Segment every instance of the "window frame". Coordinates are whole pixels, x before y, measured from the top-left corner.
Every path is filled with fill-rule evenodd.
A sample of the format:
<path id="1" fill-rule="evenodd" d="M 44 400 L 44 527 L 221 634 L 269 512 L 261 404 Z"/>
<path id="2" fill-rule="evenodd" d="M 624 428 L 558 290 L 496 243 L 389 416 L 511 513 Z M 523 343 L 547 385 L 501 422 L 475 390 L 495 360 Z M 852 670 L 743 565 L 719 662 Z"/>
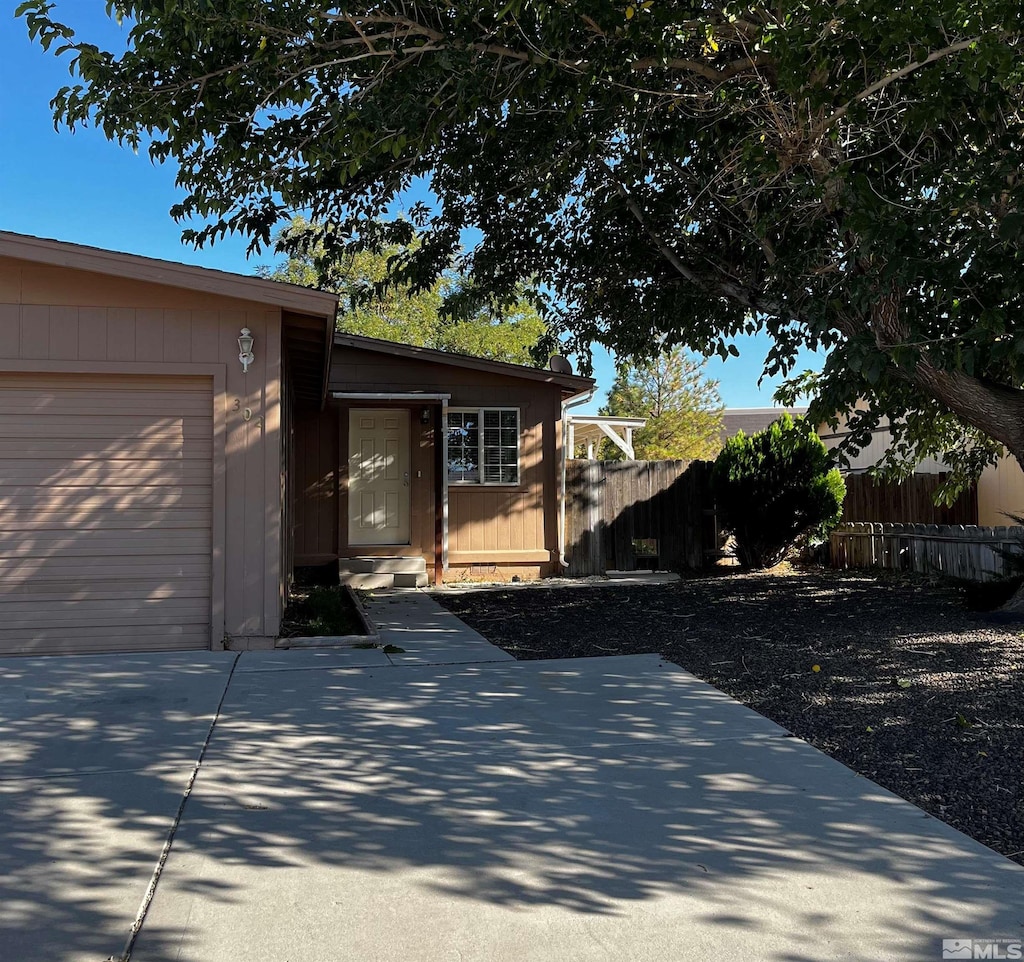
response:
<path id="1" fill-rule="evenodd" d="M 449 486 L 466 487 L 519 487 L 522 483 L 522 421 L 521 408 L 517 406 L 487 405 L 478 407 L 459 405 L 449 405 L 445 411 L 445 474 L 446 482 Z M 515 459 L 516 477 L 514 481 L 485 481 L 485 463 L 484 418 L 485 412 L 514 412 L 516 416 L 516 452 Z M 478 421 L 478 439 L 477 444 L 479 475 L 479 480 L 452 479 L 450 472 L 450 451 L 448 414 L 476 414 Z M 499 442 L 498 449 L 503 446 Z"/>

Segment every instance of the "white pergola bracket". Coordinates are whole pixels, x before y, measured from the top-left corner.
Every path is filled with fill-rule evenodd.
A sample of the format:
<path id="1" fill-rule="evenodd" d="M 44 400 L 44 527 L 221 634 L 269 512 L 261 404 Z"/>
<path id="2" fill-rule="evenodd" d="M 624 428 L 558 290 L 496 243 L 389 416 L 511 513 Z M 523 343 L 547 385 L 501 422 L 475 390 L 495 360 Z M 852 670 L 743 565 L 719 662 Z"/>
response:
<path id="1" fill-rule="evenodd" d="M 633 442 L 634 431 L 643 428 L 647 421 L 643 418 L 624 418 L 578 415 L 568 415 L 567 420 L 567 434 L 570 444 L 570 457 L 574 454 L 576 443 L 585 444 L 588 458 L 593 460 L 597 442 L 606 437 L 630 460 L 635 460 L 635 448 Z"/>

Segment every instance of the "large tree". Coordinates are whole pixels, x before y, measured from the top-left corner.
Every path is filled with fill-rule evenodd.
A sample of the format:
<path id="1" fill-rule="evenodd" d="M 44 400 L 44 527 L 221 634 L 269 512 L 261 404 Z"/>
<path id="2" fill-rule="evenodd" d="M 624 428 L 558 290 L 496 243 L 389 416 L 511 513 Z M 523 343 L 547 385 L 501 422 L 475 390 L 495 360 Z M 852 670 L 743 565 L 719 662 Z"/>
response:
<path id="1" fill-rule="evenodd" d="M 160 160 L 175 159 L 186 198 L 173 213 L 208 222 L 188 235 L 199 244 L 236 229 L 266 243 L 281 218 L 300 208 L 371 245 L 408 242 L 414 227 L 423 232 L 420 248 L 394 265 L 397 276 L 426 284 L 457 256 L 464 228 L 477 227 L 484 237 L 463 263 L 489 291 L 509 290 L 523 276 L 537 277 L 554 292 L 563 323 L 583 346 L 597 338 L 625 355 L 650 353 L 654 344 L 685 343 L 701 353 L 727 353 L 734 334 L 763 327 L 775 338 L 767 369 L 788 371 L 799 346 L 832 348 L 817 389 L 824 413 L 866 397 L 926 450 L 967 424 L 978 442 L 957 448 L 976 463 L 990 455 L 993 438 L 1024 459 L 1023 182 L 1021 0 L 848 0 L 754 3 L 513 0 L 503 3 L 397 0 L 367 3 L 304 0 L 254 5 L 248 0 L 114 0 L 108 6 L 132 24 L 126 51 L 101 51 L 55 19 L 57 3 L 31 0 L 20 7 L 33 37 L 70 52 L 77 80 L 53 101 L 59 123 L 89 123 Z M 413 223 L 368 229 L 418 177 L 426 177 L 440 204 L 413 208 Z M 874 413 L 856 417 L 865 432 Z"/>
<path id="2" fill-rule="evenodd" d="M 606 403 L 599 414 L 616 417 L 640 417 L 648 419 L 646 425 L 634 434 L 634 447 L 637 458 L 648 460 L 678 459 L 695 460 L 713 458 L 721 447 L 722 406 L 716 382 L 706 375 L 703 363 L 679 347 L 649 359 L 620 363 Z M 603 447 L 607 455 L 617 457 L 617 448 L 607 441 Z"/>
<path id="3" fill-rule="evenodd" d="M 340 250 L 325 243 L 326 228 L 297 217 L 278 235 L 277 247 L 291 253 L 278 265 L 259 268 L 260 276 L 284 282 L 334 291 L 342 295 L 337 321 L 339 331 L 524 365 L 544 366 L 556 345 L 535 305 L 536 294 L 523 284 L 513 291 L 512 297 L 500 300 L 483 295 L 468 278 L 449 272 L 422 290 L 408 284 L 386 285 L 389 263 L 404 256 L 408 248 L 393 246 L 379 252 L 351 247 Z"/>

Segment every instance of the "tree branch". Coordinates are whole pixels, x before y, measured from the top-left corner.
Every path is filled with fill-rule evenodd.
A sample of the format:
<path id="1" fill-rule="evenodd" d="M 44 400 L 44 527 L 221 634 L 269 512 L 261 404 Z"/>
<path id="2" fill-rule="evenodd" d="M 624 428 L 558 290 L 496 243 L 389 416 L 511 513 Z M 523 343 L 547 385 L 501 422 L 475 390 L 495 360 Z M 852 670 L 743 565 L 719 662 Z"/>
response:
<path id="1" fill-rule="evenodd" d="M 936 365 L 926 350 L 922 350 L 913 369 L 893 364 L 896 376 L 938 400 L 963 421 L 1005 445 L 1018 460 L 1024 461 L 1024 391 L 969 375 L 959 370 L 949 370 Z M 881 299 L 874 307 L 871 320 L 844 315 L 836 319 L 837 326 L 847 339 L 870 333 L 880 350 L 890 354 L 906 341 L 905 326 L 897 319 L 898 298 L 890 296 Z"/>
<path id="2" fill-rule="evenodd" d="M 410 35 L 419 35 L 430 41 L 428 46 L 420 48 L 421 52 L 436 52 L 447 49 L 462 50 L 530 63 L 540 61 L 577 73 L 584 72 L 592 66 L 589 60 L 558 57 L 539 50 L 519 50 L 500 43 L 486 42 L 460 42 L 433 28 L 411 18 L 399 15 L 374 15 L 358 16 L 341 14 L 323 13 L 322 17 L 330 21 L 346 23 L 358 32 L 364 24 L 402 28 Z M 771 60 L 765 53 L 752 57 L 744 56 L 720 68 L 699 60 L 676 58 L 664 61 L 654 58 L 641 58 L 629 64 L 630 70 L 636 73 L 659 67 L 674 72 L 692 73 L 716 83 L 727 80 L 747 71 L 755 71 Z"/>
<path id="3" fill-rule="evenodd" d="M 895 82 L 926 66 L 943 58 L 966 49 L 979 41 L 982 37 L 976 36 L 934 51 L 922 60 L 912 62 L 886 75 L 874 83 L 865 88 L 827 117 L 820 128 L 822 134 L 828 130 L 844 116 L 848 113 L 849 109 L 857 103 L 879 92 Z"/>
<path id="4" fill-rule="evenodd" d="M 755 314 L 769 314 L 783 317 L 787 314 L 782 304 L 772 301 L 765 301 L 737 280 L 720 276 L 711 278 L 699 274 L 682 261 L 670 244 L 648 223 L 645 215 L 636 200 L 615 175 L 614 171 L 606 161 L 600 159 L 599 164 L 604 168 L 613 187 L 626 204 L 627 208 L 667 262 L 686 280 L 709 294 L 724 297 L 733 301 Z"/>
<path id="5" fill-rule="evenodd" d="M 692 73 L 716 83 L 730 79 L 748 71 L 756 71 L 772 61 L 765 53 L 752 57 L 742 57 L 720 68 L 714 67 L 707 63 L 686 59 L 672 59 L 663 62 L 654 58 L 644 58 L 630 63 L 630 69 L 634 72 L 640 72 L 659 66 L 670 71 Z"/>

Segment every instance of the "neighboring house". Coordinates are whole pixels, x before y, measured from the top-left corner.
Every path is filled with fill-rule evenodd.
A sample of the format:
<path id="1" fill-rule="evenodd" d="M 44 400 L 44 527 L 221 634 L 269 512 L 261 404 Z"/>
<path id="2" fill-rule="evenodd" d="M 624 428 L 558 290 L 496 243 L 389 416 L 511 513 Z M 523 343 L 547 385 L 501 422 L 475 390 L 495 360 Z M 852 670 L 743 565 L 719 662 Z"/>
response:
<path id="1" fill-rule="evenodd" d="M 1024 473 L 1015 458 L 1005 456 L 994 465 L 984 470 L 977 483 L 978 505 L 978 524 L 984 526 L 997 526 L 1014 524 L 1009 515 L 1024 515 Z M 849 473 L 865 473 L 879 461 L 891 445 L 891 435 L 888 420 L 883 417 L 873 432 L 871 442 L 849 459 L 849 467 L 843 470 Z M 826 424 L 819 425 L 818 432 L 828 448 L 837 448 L 846 434 L 845 425 L 841 422 L 835 430 Z M 949 469 L 941 460 L 928 458 L 919 463 L 915 469 L 915 474 L 941 474 Z"/>
<path id="2" fill-rule="evenodd" d="M 1024 516 L 1024 472 L 1016 459 L 1008 455 L 1001 458 L 995 465 L 985 469 L 978 481 L 979 524 L 985 526 L 1001 526 L 1018 524 L 1011 516 Z"/>
<path id="3" fill-rule="evenodd" d="M 423 558 L 436 578 L 476 572 L 537 576 L 557 570 L 562 401 L 592 388 L 591 380 L 333 334 L 337 296 L 262 280 L 0 231 L 0 654 L 269 646 L 277 635 L 294 566 L 367 555 Z"/>
<path id="4" fill-rule="evenodd" d="M 720 438 L 722 442 L 734 436 L 741 430 L 748 436 L 764 430 L 772 423 L 784 414 L 788 413 L 793 417 L 803 416 L 807 412 L 807 407 L 783 407 L 752 408 L 728 408 L 723 411 L 721 422 Z"/>
<path id="5" fill-rule="evenodd" d="M 891 436 L 888 419 L 883 416 L 873 431 L 870 442 L 855 455 L 847 455 L 849 465 L 842 468 L 844 473 L 864 473 L 876 464 L 884 455 L 891 445 Z M 836 449 L 848 434 L 846 423 L 841 421 L 835 429 L 827 424 L 818 425 L 817 432 L 828 449 Z M 928 458 L 918 464 L 915 473 L 926 474 L 938 474 L 948 471 L 948 467 L 939 460 Z"/>

